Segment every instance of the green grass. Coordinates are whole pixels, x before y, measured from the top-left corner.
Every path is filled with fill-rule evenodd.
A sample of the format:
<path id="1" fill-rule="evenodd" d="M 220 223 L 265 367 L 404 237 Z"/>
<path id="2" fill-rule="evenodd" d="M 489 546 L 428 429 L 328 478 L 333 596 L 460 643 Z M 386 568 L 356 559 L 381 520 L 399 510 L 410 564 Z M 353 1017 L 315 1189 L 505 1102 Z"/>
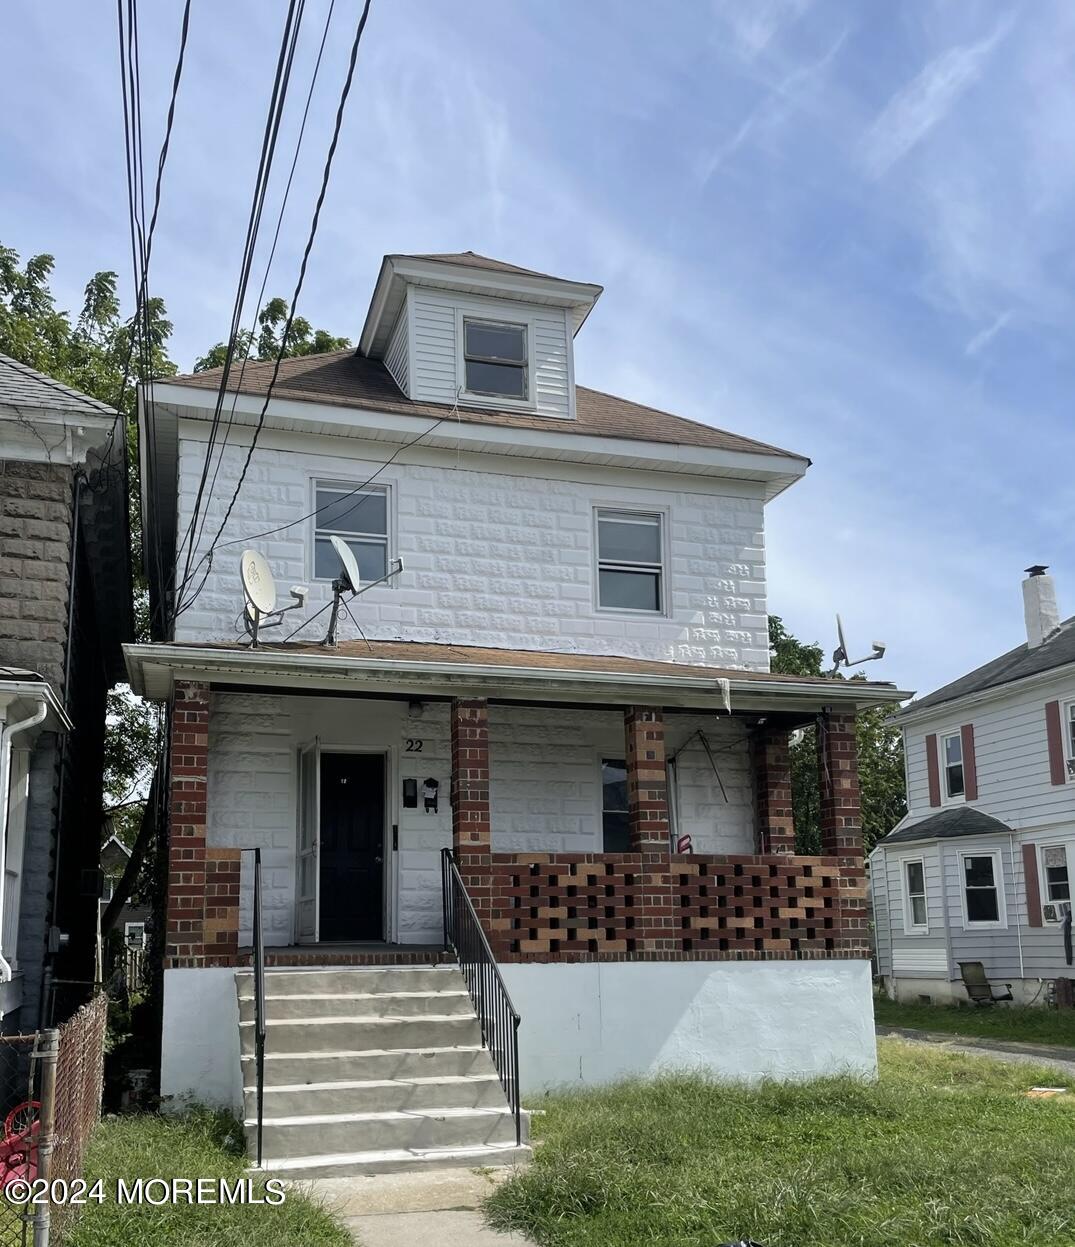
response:
<path id="1" fill-rule="evenodd" d="M 538 1145 L 533 1165 L 495 1192 L 485 1209 L 495 1225 L 527 1233 L 543 1247 L 710 1247 L 748 1235 L 769 1247 L 1071 1247 L 1075 1240 L 1075 1093 L 1043 1101 L 1022 1094 L 1034 1083 L 1075 1086 L 1057 1074 L 972 1056 L 934 1052 L 891 1038 L 882 1042 L 882 1077 L 875 1085 L 844 1076 L 797 1085 L 766 1084 L 752 1090 L 685 1075 L 549 1097 L 534 1122 Z"/>
<path id="2" fill-rule="evenodd" d="M 241 1149 L 238 1124 L 227 1114 L 196 1110 L 178 1118 L 146 1114 L 105 1119 L 94 1134 L 87 1159 L 87 1181 L 102 1179 L 108 1202 L 87 1205 L 64 1242 L 66 1247 L 251 1247 L 277 1243 L 281 1247 L 351 1247 L 353 1241 L 338 1223 L 317 1205 L 289 1190 L 282 1206 L 207 1205 L 121 1206 L 113 1198 L 118 1177 L 129 1183 L 137 1177 L 238 1179 L 244 1177 L 247 1161 Z"/>
<path id="3" fill-rule="evenodd" d="M 875 1020 L 881 1024 L 995 1039 L 1066 1046 L 1075 1049 L 1075 1010 L 1001 1005 L 992 1007 L 948 1006 L 896 1003 L 882 996 L 875 998 Z"/>

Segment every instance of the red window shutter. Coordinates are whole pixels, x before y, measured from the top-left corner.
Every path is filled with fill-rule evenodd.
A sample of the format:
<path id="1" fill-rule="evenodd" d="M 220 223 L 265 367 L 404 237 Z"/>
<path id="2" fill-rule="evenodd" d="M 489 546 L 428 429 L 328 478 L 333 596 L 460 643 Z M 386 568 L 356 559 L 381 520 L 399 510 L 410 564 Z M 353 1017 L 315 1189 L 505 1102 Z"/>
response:
<path id="1" fill-rule="evenodd" d="M 978 797 L 978 791 L 974 735 L 973 724 L 962 725 L 960 730 L 961 736 L 965 797 L 967 801 L 976 801 Z"/>
<path id="2" fill-rule="evenodd" d="M 941 804 L 937 738 L 936 734 L 929 734 L 926 738 L 926 748 L 929 800 L 931 806 L 935 807 Z"/>
<path id="3" fill-rule="evenodd" d="M 1035 844 L 1023 843 L 1022 852 L 1028 924 L 1033 927 L 1041 927 L 1043 923 L 1036 849 Z"/>
<path id="4" fill-rule="evenodd" d="M 1045 709 L 1051 783 L 1056 786 L 1066 783 L 1066 766 L 1061 724 L 1060 706 L 1058 700 L 1046 703 Z"/>

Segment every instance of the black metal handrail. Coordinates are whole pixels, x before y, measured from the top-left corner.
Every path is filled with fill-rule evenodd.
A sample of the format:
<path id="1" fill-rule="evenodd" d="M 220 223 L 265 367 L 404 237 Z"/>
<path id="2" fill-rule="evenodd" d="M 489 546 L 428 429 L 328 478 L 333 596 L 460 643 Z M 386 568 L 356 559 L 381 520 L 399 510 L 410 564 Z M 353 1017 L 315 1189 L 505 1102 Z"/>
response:
<path id="1" fill-rule="evenodd" d="M 254 1029 L 255 1043 L 256 1113 L 256 1143 L 257 1165 L 262 1165 L 263 1143 L 264 1059 L 266 1038 L 264 966 L 264 943 L 262 917 L 262 887 L 261 848 L 255 847 L 252 851 L 254 855 L 252 928 L 253 932 L 253 966 L 255 1013 Z"/>
<path id="2" fill-rule="evenodd" d="M 514 1117 L 517 1145 L 523 1141 L 519 1084 L 518 1036 L 520 1016 L 513 1005 L 451 849 L 442 849 L 442 891 L 445 946 L 455 955 L 479 1020 L 483 1045 L 489 1052 Z"/>

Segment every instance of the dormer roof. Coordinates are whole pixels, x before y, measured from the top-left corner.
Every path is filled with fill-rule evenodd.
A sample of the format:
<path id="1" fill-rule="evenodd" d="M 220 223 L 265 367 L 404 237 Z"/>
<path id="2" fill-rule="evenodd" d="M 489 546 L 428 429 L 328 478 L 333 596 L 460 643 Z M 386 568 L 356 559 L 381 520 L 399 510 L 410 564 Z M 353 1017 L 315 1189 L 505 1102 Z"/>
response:
<path id="1" fill-rule="evenodd" d="M 359 354 L 373 358 L 383 358 L 409 284 L 489 297 L 570 309 L 573 332 L 577 333 L 603 290 L 599 285 L 560 278 L 467 251 L 462 253 L 392 254 L 384 256 L 359 343 Z"/>

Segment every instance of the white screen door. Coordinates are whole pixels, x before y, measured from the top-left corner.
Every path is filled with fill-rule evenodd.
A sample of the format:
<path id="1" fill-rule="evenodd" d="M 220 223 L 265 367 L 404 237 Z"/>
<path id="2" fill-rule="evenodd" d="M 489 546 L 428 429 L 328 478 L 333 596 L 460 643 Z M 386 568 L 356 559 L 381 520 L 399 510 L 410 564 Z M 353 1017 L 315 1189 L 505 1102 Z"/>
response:
<path id="1" fill-rule="evenodd" d="M 318 937 L 319 825 L 320 795 L 320 750 L 319 741 L 316 737 L 314 742 L 299 749 L 298 855 L 297 868 L 297 933 L 299 943 L 316 942 Z"/>

